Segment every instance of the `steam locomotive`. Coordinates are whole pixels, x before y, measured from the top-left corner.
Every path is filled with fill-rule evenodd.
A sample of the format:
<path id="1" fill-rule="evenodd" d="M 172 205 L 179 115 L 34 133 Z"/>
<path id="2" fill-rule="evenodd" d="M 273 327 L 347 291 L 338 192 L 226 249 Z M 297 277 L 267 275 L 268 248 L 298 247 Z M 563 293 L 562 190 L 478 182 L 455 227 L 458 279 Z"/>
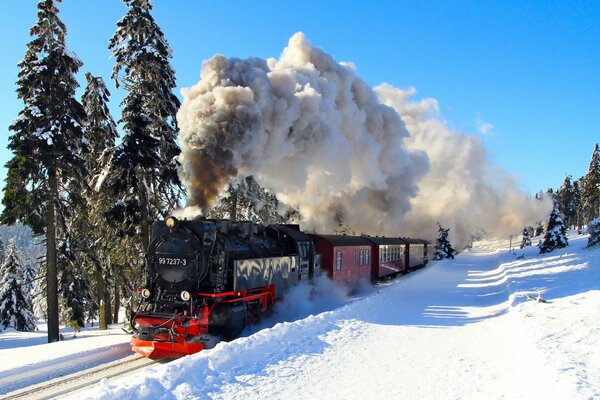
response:
<path id="1" fill-rule="evenodd" d="M 174 358 L 198 352 L 221 340 L 230 340 L 238 337 L 246 326 L 259 320 L 288 289 L 302 281 L 310 281 L 320 275 L 322 267 L 332 279 L 351 285 L 365 278 L 378 279 L 423 265 L 427 260 L 427 242 L 412 239 L 357 236 L 311 235 L 301 232 L 298 225 L 262 225 L 246 221 L 204 219 L 184 220 L 169 217 L 153 224 L 151 241 L 145 257 L 146 284 L 138 290 L 141 298 L 139 306 L 132 313 L 130 320 L 134 332 L 131 342 L 134 351 L 151 358 Z"/>

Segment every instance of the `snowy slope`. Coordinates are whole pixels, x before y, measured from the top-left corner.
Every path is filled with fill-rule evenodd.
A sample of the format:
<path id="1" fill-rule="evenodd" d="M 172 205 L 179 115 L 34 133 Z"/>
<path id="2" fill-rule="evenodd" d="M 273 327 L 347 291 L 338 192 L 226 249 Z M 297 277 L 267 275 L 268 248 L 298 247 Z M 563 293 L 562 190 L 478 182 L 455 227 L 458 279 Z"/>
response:
<path id="1" fill-rule="evenodd" d="M 556 399 L 600 398 L 600 251 L 585 251 L 585 238 L 572 238 L 568 248 L 541 256 L 534 247 L 511 254 L 506 249 L 482 248 L 463 253 L 456 260 L 438 262 L 338 308 L 293 322 L 287 322 L 166 365 L 150 368 L 133 378 L 118 382 L 105 382 L 82 397 L 96 399 L 255 398 L 298 399 L 302 398 L 361 399 L 385 396 L 407 399 L 520 399 L 531 398 Z M 540 296 L 549 302 L 532 301 L 528 296 Z"/>

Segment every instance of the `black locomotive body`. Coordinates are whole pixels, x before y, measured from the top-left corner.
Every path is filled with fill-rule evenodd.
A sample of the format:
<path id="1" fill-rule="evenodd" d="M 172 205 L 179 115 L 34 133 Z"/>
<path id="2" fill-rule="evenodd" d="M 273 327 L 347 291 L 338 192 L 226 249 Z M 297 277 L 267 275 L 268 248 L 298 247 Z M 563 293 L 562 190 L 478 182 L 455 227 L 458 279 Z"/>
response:
<path id="1" fill-rule="evenodd" d="M 207 219 L 181 220 L 171 217 L 163 221 L 157 221 L 153 226 L 151 242 L 146 255 L 146 285 L 140 289 L 143 301 L 132 315 L 131 322 L 135 332 L 132 340 L 133 350 L 146 356 L 159 358 L 180 356 L 197 352 L 205 348 L 214 338 L 229 339 L 237 337 L 246 325 L 256 320 L 290 287 L 302 280 L 312 279 L 318 273 L 319 265 L 311 239 L 293 225 L 274 225 L 264 226 L 250 222 L 239 222 Z"/>

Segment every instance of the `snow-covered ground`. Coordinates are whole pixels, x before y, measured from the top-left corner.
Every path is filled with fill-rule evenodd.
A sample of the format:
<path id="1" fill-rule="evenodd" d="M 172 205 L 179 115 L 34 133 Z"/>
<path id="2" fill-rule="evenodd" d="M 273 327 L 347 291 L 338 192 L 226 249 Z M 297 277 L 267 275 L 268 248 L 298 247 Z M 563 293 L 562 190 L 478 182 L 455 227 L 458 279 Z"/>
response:
<path id="1" fill-rule="evenodd" d="M 320 290 L 308 304 L 300 300 L 309 292 L 301 287 L 289 295 L 274 318 L 285 321 L 263 329 L 255 328 L 242 338 L 167 364 L 150 367 L 124 379 L 104 382 L 83 394 L 74 394 L 72 398 L 109 399 L 251 399 L 258 398 L 281 399 L 367 399 L 388 396 L 405 399 L 600 399 L 600 250 L 586 250 L 586 237 L 571 237 L 569 247 L 540 256 L 536 247 L 510 253 L 503 242 L 487 242 L 459 255 L 455 260 L 432 263 L 426 268 L 346 300 L 330 285 L 321 283 Z M 17 377 L 27 371 L 43 370 L 59 362 L 76 364 L 86 354 L 96 362 L 107 354 L 127 351 L 127 336 L 112 330 L 104 334 L 90 329 L 76 338 L 52 345 L 35 343 L 35 334 L 0 333 L 0 394 L 5 393 L 6 377 Z"/>

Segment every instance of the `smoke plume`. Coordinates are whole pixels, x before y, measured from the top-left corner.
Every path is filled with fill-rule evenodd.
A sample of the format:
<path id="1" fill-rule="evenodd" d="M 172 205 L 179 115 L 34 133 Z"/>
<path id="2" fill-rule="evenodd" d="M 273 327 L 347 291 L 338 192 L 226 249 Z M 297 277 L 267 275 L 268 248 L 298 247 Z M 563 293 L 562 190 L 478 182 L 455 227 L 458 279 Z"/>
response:
<path id="1" fill-rule="evenodd" d="M 451 237 L 459 249 L 468 244 L 472 234 L 479 230 L 500 236 L 520 233 L 524 227 L 546 219 L 552 207 L 548 200 L 544 201 L 532 200 L 520 191 L 516 182 L 506 173 L 489 161 L 486 151 L 480 138 L 452 131 L 442 119 L 435 98 L 416 101 L 410 100 L 415 93 L 415 89 L 403 90 L 384 84 L 375 88 L 382 102 L 394 108 L 401 116 L 411 135 L 404 141 L 408 149 L 426 151 L 431 162 L 431 168 L 418 184 L 418 195 L 411 199 L 411 209 L 404 220 L 403 231 L 413 236 L 436 237 L 437 221 L 444 227 L 451 227 Z"/>
<path id="2" fill-rule="evenodd" d="M 240 174 L 257 176 L 260 182 L 274 191 L 282 201 L 299 209 L 304 229 L 331 232 L 342 224 L 360 232 L 386 234 L 399 234 L 404 214 L 410 209 L 410 198 L 416 195 L 417 181 L 428 169 L 427 155 L 420 151 L 408 151 L 402 144 L 408 133 L 398 114 L 391 108 L 380 103 L 374 91 L 357 76 L 352 65 L 337 62 L 329 55 L 308 43 L 303 34 L 294 34 L 278 60 L 254 58 L 243 60 L 215 56 L 203 64 L 200 82 L 184 92 L 184 100 L 178 115 L 182 151 L 180 177 L 189 190 L 188 206 L 198 206 L 205 212 L 230 179 Z"/>
<path id="3" fill-rule="evenodd" d="M 260 183 L 275 192 L 281 201 L 300 210 L 302 228 L 329 234 L 343 225 L 349 232 L 383 235 L 408 235 L 433 239 L 437 234 L 437 221 L 450 228 L 454 239 L 464 244 L 477 228 L 499 233 L 518 232 L 526 225 L 542 219 L 548 208 L 546 204 L 527 200 L 511 179 L 488 162 L 483 146 L 477 138 L 450 131 L 440 117 L 435 100 L 410 101 L 414 91 L 404 91 L 384 84 L 374 90 L 357 76 L 352 64 L 337 62 L 323 50 L 313 47 L 300 32 L 290 39 L 279 59 L 252 58 L 243 60 L 216 56 L 203 63 L 199 82 L 183 92 L 184 100 L 177 117 L 180 130 L 180 177 L 188 189 L 188 207 L 205 213 L 230 180 L 237 176 L 255 175 Z"/>

